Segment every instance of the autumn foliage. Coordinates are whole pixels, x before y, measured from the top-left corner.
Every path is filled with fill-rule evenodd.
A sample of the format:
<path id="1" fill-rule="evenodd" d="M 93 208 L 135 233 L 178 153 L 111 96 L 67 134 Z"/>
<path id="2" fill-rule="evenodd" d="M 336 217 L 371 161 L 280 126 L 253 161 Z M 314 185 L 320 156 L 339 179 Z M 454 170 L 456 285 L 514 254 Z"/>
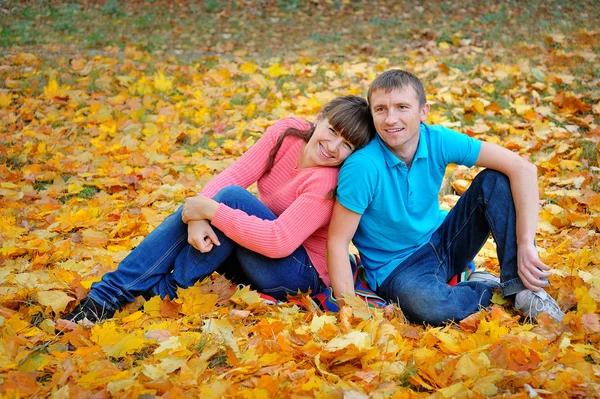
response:
<path id="1" fill-rule="evenodd" d="M 600 103 L 597 68 L 600 31 L 589 26 L 573 30 L 569 36 L 553 32 L 502 48 L 469 33 L 467 25 L 453 36 L 439 37 L 430 29 L 415 30 L 412 42 L 398 43 L 395 52 L 379 53 L 377 47 L 366 47 L 346 57 L 322 57 L 317 47 L 283 57 L 255 57 L 243 51 L 207 54 L 184 60 L 173 53 L 153 53 L 132 45 L 106 47 L 96 52 L 61 45 L 13 46 L 0 55 L 0 382 L 0 391 L 4 397 L 162 397 L 166 398 L 205 397 L 257 398 L 278 397 L 363 398 L 464 397 L 600 397 L 600 153 Z M 112 270 L 149 232 L 190 195 L 252 145 L 270 123 L 287 115 L 314 119 L 321 106 L 336 95 L 364 94 L 374 76 L 393 66 L 409 70 L 423 79 L 432 108 L 428 123 L 441 124 L 518 152 L 538 165 L 541 205 L 538 246 L 542 260 L 554 269 L 549 291 L 568 314 L 559 326 L 546 316 L 536 322 L 522 319 L 498 293 L 493 305 L 456 324 L 435 328 L 408 324 L 397 307 L 376 310 L 352 299 L 338 314 L 321 312 L 300 295 L 304 308 L 294 304 L 268 305 L 248 287 L 241 288 L 217 274 L 183 291 L 175 301 L 139 298 L 106 323 L 69 328 L 59 321 L 104 273 Z M 453 167 L 440 200 L 450 208 L 478 171 Z M 498 273 L 497 257 L 491 239 L 476 259 L 477 266 Z"/>

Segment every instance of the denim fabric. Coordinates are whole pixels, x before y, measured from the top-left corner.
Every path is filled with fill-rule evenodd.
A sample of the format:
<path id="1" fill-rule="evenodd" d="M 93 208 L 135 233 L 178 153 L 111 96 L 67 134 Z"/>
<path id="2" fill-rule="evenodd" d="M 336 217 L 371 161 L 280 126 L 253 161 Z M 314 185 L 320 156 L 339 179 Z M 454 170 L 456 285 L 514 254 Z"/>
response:
<path id="1" fill-rule="evenodd" d="M 459 321 L 476 311 L 490 304 L 492 292 L 488 286 L 480 282 L 462 282 L 453 287 L 446 283 L 452 276 L 463 271 L 465 267 L 477 254 L 491 233 L 496 243 L 501 272 L 500 276 L 502 292 L 506 296 L 514 294 L 526 288 L 518 277 L 516 231 L 516 215 L 508 178 L 502 173 L 488 169 L 480 173 L 447 216 L 445 220 L 432 236 L 431 240 L 395 268 L 382 284 L 377 292 L 389 301 L 398 303 L 408 319 L 414 322 L 439 325 L 452 320 Z"/>
<path id="2" fill-rule="evenodd" d="M 298 290 L 318 292 L 325 288 L 316 270 L 312 265 L 305 249 L 302 245 L 286 258 L 274 259 L 258 254 L 239 245 L 213 226 L 221 245 L 215 247 L 208 253 L 200 253 L 187 242 L 187 225 L 181 221 L 181 207 L 176 212 L 169 216 L 154 230 L 121 262 L 116 270 L 103 276 L 102 281 L 93 284 L 88 296 L 95 301 L 113 310 L 120 308 L 123 304 L 132 302 L 137 295 L 151 296 L 156 294 L 162 297 L 177 298 L 176 292 L 178 287 L 186 288 L 215 271 L 226 272 L 230 266 L 234 273 L 242 271 L 254 289 L 264 292 L 278 299 L 285 299 L 287 294 L 296 294 Z M 261 202 L 245 189 L 237 186 L 229 186 L 222 189 L 213 199 L 219 202 L 266 220 L 273 220 L 277 217 Z"/>

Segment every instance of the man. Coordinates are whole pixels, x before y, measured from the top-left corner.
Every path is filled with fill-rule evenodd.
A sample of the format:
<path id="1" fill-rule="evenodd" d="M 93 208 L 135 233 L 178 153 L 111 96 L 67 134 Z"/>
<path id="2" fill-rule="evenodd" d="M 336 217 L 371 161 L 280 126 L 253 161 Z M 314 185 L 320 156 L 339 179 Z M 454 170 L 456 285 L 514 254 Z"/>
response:
<path id="1" fill-rule="evenodd" d="M 368 102 L 378 135 L 371 143 L 351 156 L 342 167 L 339 177 L 336 202 L 328 236 L 327 254 L 328 268 L 334 293 L 340 301 L 345 294 L 354 294 L 352 277 L 347 255 L 348 244 L 352 241 L 359 251 L 372 288 L 386 300 L 397 303 L 410 321 L 435 325 L 460 320 L 490 303 L 493 289 L 500 286 L 505 297 L 513 297 L 515 307 L 531 319 L 545 311 L 559 323 L 564 316 L 556 301 L 542 289 L 548 285 L 549 267 L 540 261 L 534 242 L 539 202 L 536 167 L 513 152 L 496 145 L 480 141 L 443 127 L 425 125 L 429 110 L 422 83 L 415 75 L 401 70 L 389 70 L 376 78 L 369 89 Z M 451 163 L 488 168 L 477 176 L 452 210 L 446 215 L 440 211 L 438 197 L 446 166 Z M 500 280 L 488 273 L 475 273 L 472 278 L 451 288 L 446 282 L 453 276 L 464 270 L 486 241 L 491 232 L 496 243 L 501 272 Z"/>

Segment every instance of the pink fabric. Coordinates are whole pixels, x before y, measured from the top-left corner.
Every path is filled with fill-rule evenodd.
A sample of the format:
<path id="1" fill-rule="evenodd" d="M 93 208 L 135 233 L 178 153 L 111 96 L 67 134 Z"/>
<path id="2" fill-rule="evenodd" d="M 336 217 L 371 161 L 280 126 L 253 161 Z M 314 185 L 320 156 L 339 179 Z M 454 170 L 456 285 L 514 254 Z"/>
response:
<path id="1" fill-rule="evenodd" d="M 297 118 L 284 118 L 268 128 L 261 139 L 233 164 L 217 176 L 202 189 L 201 194 L 212 198 L 219 191 L 226 186 L 235 185 L 247 188 L 256 181 L 258 186 L 259 198 L 278 218 L 272 221 L 263 220 L 227 206 L 220 204 L 211 223 L 234 241 L 251 250 L 269 257 L 278 258 L 289 256 L 300 244 L 304 246 L 314 266 L 325 284 L 330 285 L 325 258 L 326 237 L 334 201 L 326 198 L 336 186 L 339 167 L 317 167 L 297 169 L 297 163 L 304 141 L 295 137 L 289 137 L 285 139 L 276 157 L 274 166 L 269 173 L 264 174 L 269 154 L 279 136 L 289 127 L 305 130 L 309 127 L 308 122 Z"/>

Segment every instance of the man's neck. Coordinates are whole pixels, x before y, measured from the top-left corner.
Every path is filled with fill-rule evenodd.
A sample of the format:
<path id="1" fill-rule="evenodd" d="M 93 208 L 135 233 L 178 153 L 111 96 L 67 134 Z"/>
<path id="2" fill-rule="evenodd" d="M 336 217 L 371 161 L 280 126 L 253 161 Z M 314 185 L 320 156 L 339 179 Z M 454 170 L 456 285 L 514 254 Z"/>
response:
<path id="1" fill-rule="evenodd" d="M 394 149 L 390 148 L 391 152 L 399 159 L 406 164 L 407 168 L 410 169 L 416 153 L 418 146 L 419 142 L 417 139 L 416 143 L 407 143 L 405 147 L 399 148 Z"/>

